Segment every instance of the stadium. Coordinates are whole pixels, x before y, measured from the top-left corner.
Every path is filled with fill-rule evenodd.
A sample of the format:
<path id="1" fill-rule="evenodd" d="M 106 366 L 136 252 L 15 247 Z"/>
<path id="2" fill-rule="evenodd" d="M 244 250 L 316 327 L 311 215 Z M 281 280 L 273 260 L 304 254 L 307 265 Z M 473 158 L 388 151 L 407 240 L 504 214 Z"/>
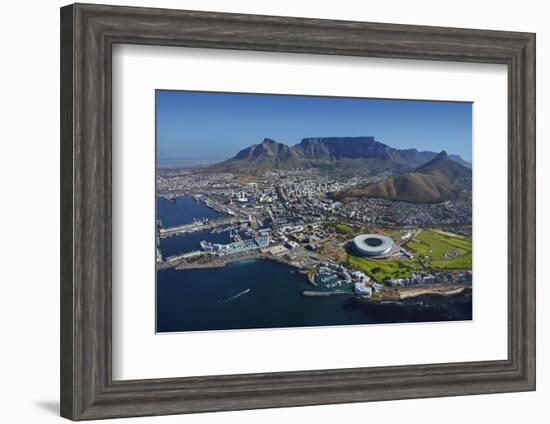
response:
<path id="1" fill-rule="evenodd" d="M 393 241 L 390 237 L 376 234 L 363 234 L 355 237 L 353 240 L 353 246 L 357 253 L 363 256 L 376 257 L 381 256 L 385 256 L 391 253 L 394 246 Z"/>

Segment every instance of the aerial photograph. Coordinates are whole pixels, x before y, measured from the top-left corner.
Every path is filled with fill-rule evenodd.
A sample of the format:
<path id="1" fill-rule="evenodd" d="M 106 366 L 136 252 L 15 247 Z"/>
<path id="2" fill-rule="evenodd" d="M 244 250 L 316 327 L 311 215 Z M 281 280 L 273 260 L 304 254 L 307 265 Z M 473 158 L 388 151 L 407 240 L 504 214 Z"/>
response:
<path id="1" fill-rule="evenodd" d="M 472 321 L 472 102 L 161 90 L 155 91 L 156 131 L 156 219 L 155 223 L 156 259 L 156 333 L 404 323 Z"/>

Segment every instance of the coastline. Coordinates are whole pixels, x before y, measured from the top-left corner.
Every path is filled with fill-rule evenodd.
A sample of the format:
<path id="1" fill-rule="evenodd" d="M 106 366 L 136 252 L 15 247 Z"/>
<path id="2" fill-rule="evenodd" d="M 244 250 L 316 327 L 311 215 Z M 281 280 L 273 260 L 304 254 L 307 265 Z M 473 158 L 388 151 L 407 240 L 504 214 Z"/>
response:
<path id="1" fill-rule="evenodd" d="M 213 261 L 209 261 L 208 263 L 182 262 L 160 266 L 157 263 L 157 269 L 173 268 L 176 270 L 203 269 L 222 268 L 230 264 L 251 260 L 265 260 L 280 263 L 289 266 L 298 270 L 303 271 L 303 268 L 293 263 L 277 257 L 256 252 L 243 255 L 236 258 L 226 258 L 228 259 L 219 258 Z"/>
<path id="2" fill-rule="evenodd" d="M 302 296 L 308 297 L 348 296 L 353 297 L 369 302 L 394 301 L 399 301 L 426 295 L 436 295 L 448 297 L 458 295 L 471 288 L 471 284 L 461 284 L 461 285 L 449 287 L 450 286 L 440 286 L 420 287 L 391 290 L 391 293 L 383 294 L 383 293 L 375 297 L 364 297 L 353 292 L 340 290 L 336 291 L 326 291 L 306 290 L 302 292 Z"/>
<path id="3" fill-rule="evenodd" d="M 352 291 L 334 290 L 335 291 L 305 290 L 301 292 L 302 296 L 311 297 L 350 296 L 368 302 L 393 301 L 399 301 L 426 295 L 434 295 L 451 297 L 462 293 L 467 289 L 471 288 L 471 284 L 450 285 L 438 285 L 414 287 L 405 287 L 388 289 L 374 296 L 368 298 L 357 294 Z M 313 286 L 318 287 L 313 278 L 312 273 L 287 260 L 258 252 L 250 252 L 236 258 L 217 258 L 206 263 L 181 262 L 172 264 L 165 264 L 157 265 L 157 270 L 172 268 L 178 271 L 182 270 L 201 269 L 210 269 L 221 268 L 234 263 L 243 262 L 253 260 L 264 260 L 278 263 L 289 266 L 297 270 L 306 277 L 307 282 Z"/>
<path id="4" fill-rule="evenodd" d="M 400 292 L 399 297 L 400 300 L 417 297 L 417 296 L 428 295 L 452 296 L 455 295 L 460 294 L 466 290 L 466 289 L 471 287 L 471 285 L 462 285 L 458 287 L 449 288 L 448 290 L 443 290 L 442 291 L 443 287 L 436 287 L 424 288 L 412 289 L 403 293 Z"/>
<path id="5" fill-rule="evenodd" d="M 346 291 L 322 291 L 308 290 L 304 290 L 306 291 L 302 291 L 302 295 L 306 297 L 318 297 L 339 296 L 356 296 L 356 294 L 352 292 Z"/>

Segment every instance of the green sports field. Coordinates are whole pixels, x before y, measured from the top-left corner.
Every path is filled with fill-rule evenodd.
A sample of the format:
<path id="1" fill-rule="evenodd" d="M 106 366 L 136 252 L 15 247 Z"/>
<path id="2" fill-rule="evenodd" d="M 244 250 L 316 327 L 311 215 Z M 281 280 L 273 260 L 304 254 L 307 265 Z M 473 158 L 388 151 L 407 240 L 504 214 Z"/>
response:
<path id="1" fill-rule="evenodd" d="M 407 244 L 408 248 L 415 253 L 420 256 L 430 265 L 434 268 L 442 270 L 463 269 L 472 269 L 472 244 L 471 240 L 461 235 L 435 230 L 427 230 L 425 229 L 415 236 L 414 240 Z"/>
<path id="2" fill-rule="evenodd" d="M 393 239 L 395 241 L 400 241 L 405 232 L 402 231 L 395 231 L 388 234 L 387 232 L 386 235 Z"/>
<path id="3" fill-rule="evenodd" d="M 343 223 L 339 223 L 335 225 L 335 228 L 339 231 L 345 233 L 352 233 L 354 230 L 354 228 L 349 225 Z"/>
<path id="4" fill-rule="evenodd" d="M 370 259 L 353 255 L 349 255 L 348 260 L 350 265 L 351 265 L 362 270 L 379 282 L 381 282 L 388 278 L 406 278 L 410 277 L 412 273 L 421 269 L 421 266 L 417 260 L 401 259 Z"/>

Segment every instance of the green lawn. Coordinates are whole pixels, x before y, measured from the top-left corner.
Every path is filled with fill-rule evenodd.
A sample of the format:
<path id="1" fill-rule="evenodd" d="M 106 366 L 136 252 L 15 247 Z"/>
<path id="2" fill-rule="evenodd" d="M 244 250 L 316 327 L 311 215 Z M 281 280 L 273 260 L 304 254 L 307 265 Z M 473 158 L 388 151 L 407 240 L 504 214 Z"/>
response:
<path id="1" fill-rule="evenodd" d="M 348 259 L 350 265 L 351 265 L 362 270 L 379 282 L 381 282 L 388 278 L 409 278 L 412 273 L 421 269 L 421 267 L 418 261 L 405 259 L 401 260 L 395 259 L 371 259 L 350 255 Z"/>
<path id="2" fill-rule="evenodd" d="M 472 270 L 472 254 L 470 253 L 460 257 L 453 258 L 441 260 L 433 260 L 430 262 L 431 266 L 437 269 L 446 270 L 461 269 Z"/>
<path id="3" fill-rule="evenodd" d="M 437 269 L 447 270 L 456 269 L 471 269 L 472 265 L 472 241 L 463 236 L 459 235 L 448 235 L 437 231 L 429 230 L 423 230 L 415 237 L 414 241 L 408 242 L 408 248 L 420 255 L 433 267 Z M 456 254 L 456 257 L 445 257 L 446 253 Z"/>
<path id="4" fill-rule="evenodd" d="M 407 231 L 397 231 L 387 234 L 386 235 L 393 239 L 395 241 L 400 241 L 406 232 Z"/>
<path id="5" fill-rule="evenodd" d="M 335 228 L 340 231 L 346 233 L 350 233 L 354 232 L 354 228 L 351 226 L 343 223 L 339 223 L 335 225 Z"/>

